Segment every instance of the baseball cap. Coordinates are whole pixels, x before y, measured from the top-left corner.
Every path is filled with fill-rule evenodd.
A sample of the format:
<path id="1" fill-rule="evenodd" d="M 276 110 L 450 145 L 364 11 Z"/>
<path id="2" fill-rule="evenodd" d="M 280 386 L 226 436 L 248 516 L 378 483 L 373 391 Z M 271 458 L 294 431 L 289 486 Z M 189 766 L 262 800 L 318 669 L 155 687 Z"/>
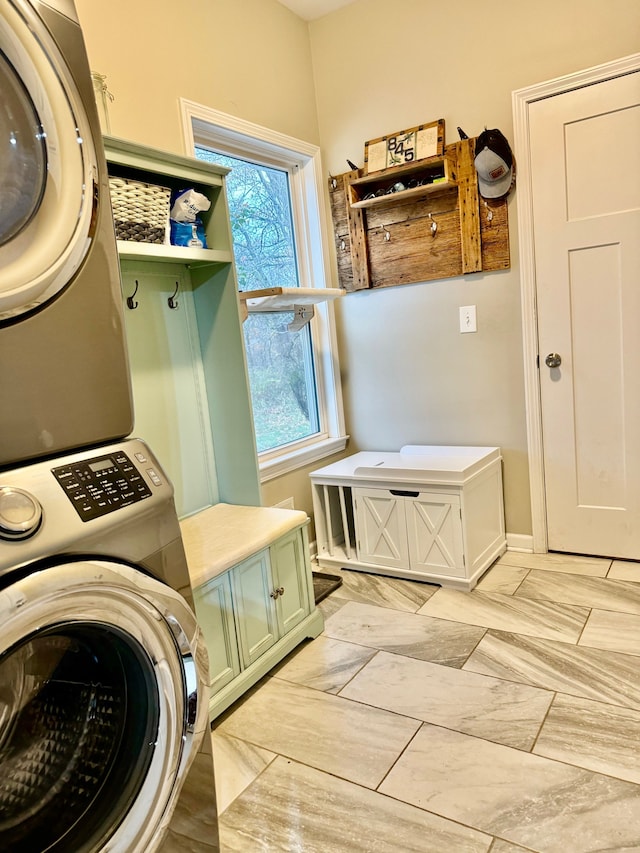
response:
<path id="1" fill-rule="evenodd" d="M 478 183 L 481 196 L 488 198 L 500 198 L 509 192 L 513 176 L 513 156 L 508 142 L 499 129 L 485 129 L 477 138 L 475 148 L 476 153 L 474 163 L 478 177 Z"/>

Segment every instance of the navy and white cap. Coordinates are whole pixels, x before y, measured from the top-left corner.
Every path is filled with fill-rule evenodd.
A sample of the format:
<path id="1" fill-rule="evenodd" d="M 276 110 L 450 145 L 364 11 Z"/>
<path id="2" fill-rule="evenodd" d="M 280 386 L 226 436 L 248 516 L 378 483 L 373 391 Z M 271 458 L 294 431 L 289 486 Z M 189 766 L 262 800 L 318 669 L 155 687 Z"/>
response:
<path id="1" fill-rule="evenodd" d="M 477 138 L 475 148 L 475 158 L 474 163 L 478 177 L 479 190 L 482 197 L 495 199 L 506 195 L 511 187 L 513 176 L 513 156 L 508 142 L 499 129 L 485 129 Z"/>

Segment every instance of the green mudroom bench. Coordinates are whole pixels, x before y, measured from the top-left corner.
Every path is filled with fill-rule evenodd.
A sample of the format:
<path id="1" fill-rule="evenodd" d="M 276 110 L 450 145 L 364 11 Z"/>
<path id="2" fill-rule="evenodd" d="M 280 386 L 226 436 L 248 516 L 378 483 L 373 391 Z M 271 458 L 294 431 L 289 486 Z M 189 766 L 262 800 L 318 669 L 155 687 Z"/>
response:
<path id="1" fill-rule="evenodd" d="M 181 529 L 194 592 L 196 612 L 205 637 L 209 657 L 210 679 L 210 719 L 214 719 L 254 684 L 304 639 L 318 636 L 323 628 L 323 616 L 315 606 L 307 529 L 309 520 L 305 512 L 271 507 L 240 506 L 220 503 L 182 520 Z"/>

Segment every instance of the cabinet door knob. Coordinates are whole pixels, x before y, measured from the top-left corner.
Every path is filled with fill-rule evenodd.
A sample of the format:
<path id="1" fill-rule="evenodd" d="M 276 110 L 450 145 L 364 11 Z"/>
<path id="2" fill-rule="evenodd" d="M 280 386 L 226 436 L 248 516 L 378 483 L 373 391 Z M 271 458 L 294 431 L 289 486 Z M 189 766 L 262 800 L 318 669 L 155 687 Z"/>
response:
<path id="1" fill-rule="evenodd" d="M 280 595 L 284 594 L 285 590 L 284 587 L 280 587 L 275 589 L 270 593 L 270 595 L 273 599 L 277 599 Z"/>

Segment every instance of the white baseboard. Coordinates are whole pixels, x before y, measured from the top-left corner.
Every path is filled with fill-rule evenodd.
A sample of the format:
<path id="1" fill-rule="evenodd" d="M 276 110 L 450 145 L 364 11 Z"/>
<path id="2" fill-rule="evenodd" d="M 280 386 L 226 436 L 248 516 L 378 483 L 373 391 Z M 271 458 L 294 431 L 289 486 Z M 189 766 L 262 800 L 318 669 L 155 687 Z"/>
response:
<path id="1" fill-rule="evenodd" d="M 533 553 L 533 535 L 517 534 L 506 533 L 507 545 L 507 549 L 513 551 Z"/>

